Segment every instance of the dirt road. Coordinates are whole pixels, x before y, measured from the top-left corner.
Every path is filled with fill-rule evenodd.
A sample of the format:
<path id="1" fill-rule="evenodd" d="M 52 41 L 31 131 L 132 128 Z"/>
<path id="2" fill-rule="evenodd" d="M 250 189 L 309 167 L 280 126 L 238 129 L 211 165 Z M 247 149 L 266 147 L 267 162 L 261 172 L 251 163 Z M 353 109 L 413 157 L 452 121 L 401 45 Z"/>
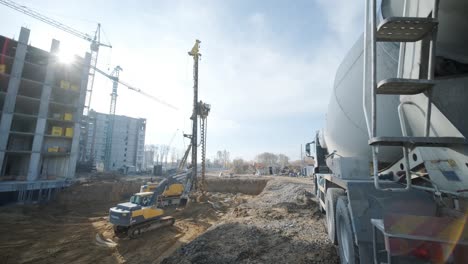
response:
<path id="1" fill-rule="evenodd" d="M 325 231 L 315 204 L 310 199 L 311 181 L 286 178 L 263 179 L 235 178 L 233 179 L 211 179 L 207 187 L 213 191 L 219 190 L 225 193 L 210 192 L 206 203 L 192 203 L 186 209 L 178 211 L 173 209 L 168 212 L 176 218 L 176 223 L 171 227 L 146 233 L 134 240 L 120 240 L 113 235 L 112 227 L 107 220 L 108 208 L 127 199 L 129 195 L 137 191 L 141 182 L 125 181 L 97 182 L 86 183 L 70 188 L 59 198 L 58 202 L 44 206 L 16 206 L 2 207 L 0 213 L 0 263 L 235 263 L 269 263 L 273 262 L 306 263 L 337 263 L 337 256 L 334 248 L 326 238 Z M 248 194 L 236 193 L 246 189 Z M 111 243 L 100 243 L 107 238 Z"/>

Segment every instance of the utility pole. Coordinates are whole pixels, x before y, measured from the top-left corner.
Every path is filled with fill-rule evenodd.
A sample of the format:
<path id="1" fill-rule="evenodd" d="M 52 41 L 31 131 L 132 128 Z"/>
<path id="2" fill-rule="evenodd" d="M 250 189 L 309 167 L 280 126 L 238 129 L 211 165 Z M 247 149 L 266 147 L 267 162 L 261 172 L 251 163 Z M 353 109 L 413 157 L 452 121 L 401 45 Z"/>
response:
<path id="1" fill-rule="evenodd" d="M 193 122 L 192 123 L 192 133 L 191 137 L 192 153 L 192 173 L 193 185 L 197 187 L 197 139 L 198 117 L 198 64 L 200 55 L 199 50 L 201 41 L 197 40 L 196 41 L 191 51 L 188 52 L 189 55 L 193 57 L 194 61 L 193 75 L 194 83 L 193 90 L 194 88 L 193 107 L 193 113 L 191 118 Z"/>
<path id="2" fill-rule="evenodd" d="M 302 175 L 305 169 L 305 159 L 303 155 L 303 146 L 301 143 L 300 147 L 300 151 L 301 163 L 301 172 L 300 170 L 301 175 Z"/>

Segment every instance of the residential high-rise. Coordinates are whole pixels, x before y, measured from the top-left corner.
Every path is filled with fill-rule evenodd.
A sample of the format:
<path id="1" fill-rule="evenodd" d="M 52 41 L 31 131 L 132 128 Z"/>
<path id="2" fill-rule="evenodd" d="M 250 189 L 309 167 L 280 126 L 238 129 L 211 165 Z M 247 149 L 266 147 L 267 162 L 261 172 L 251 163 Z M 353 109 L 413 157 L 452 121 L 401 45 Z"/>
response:
<path id="1" fill-rule="evenodd" d="M 143 167 L 144 153 L 144 149 L 146 126 L 146 119 L 115 115 L 112 139 L 112 145 L 110 155 L 110 171 L 120 171 L 124 173 L 129 173 L 134 171 L 138 172 L 145 169 Z M 109 115 L 101 113 L 91 110 L 89 114 L 87 128 L 88 134 L 86 152 L 85 160 L 93 160 L 98 170 L 104 170 L 105 155 Z"/>
<path id="2" fill-rule="evenodd" d="M 144 151 L 144 157 L 142 170 L 146 171 L 151 170 L 149 171 L 153 170 L 154 165 L 155 151 L 151 149 L 148 149 Z"/>

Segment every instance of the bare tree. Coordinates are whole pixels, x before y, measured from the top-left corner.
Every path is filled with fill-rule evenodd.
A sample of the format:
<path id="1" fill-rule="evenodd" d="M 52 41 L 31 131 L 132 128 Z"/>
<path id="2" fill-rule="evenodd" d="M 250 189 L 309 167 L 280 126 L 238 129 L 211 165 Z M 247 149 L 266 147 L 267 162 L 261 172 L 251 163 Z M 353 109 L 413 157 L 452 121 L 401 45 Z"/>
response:
<path id="1" fill-rule="evenodd" d="M 171 165 L 173 165 L 177 162 L 178 158 L 178 153 L 175 148 L 171 148 Z"/>
<path id="2" fill-rule="evenodd" d="M 276 165 L 278 162 L 278 156 L 272 153 L 266 152 L 265 152 L 258 155 L 257 154 L 256 160 L 257 162 L 262 163 L 265 165 Z"/>
<path id="3" fill-rule="evenodd" d="M 217 167 L 222 167 L 223 163 L 223 152 L 218 150 L 216 154 L 216 157 L 214 159 L 214 165 Z"/>
<path id="4" fill-rule="evenodd" d="M 244 160 L 240 158 L 238 159 L 234 159 L 232 163 L 232 169 L 233 173 L 239 174 L 243 174 L 247 173 L 249 168 L 249 164 L 244 161 Z"/>
<path id="5" fill-rule="evenodd" d="M 283 167 L 287 166 L 289 163 L 289 157 L 283 154 L 279 154 L 278 157 L 278 161 L 280 166 Z"/>
<path id="6" fill-rule="evenodd" d="M 228 151 L 224 150 L 223 153 L 223 166 L 224 168 L 228 168 L 229 167 L 230 159 L 230 153 Z"/>
<path id="7" fill-rule="evenodd" d="M 218 150 L 216 156 L 214 159 L 214 163 L 213 161 L 214 166 L 219 167 L 228 168 L 230 164 L 230 153 L 226 150 L 222 150 L 224 151 Z"/>

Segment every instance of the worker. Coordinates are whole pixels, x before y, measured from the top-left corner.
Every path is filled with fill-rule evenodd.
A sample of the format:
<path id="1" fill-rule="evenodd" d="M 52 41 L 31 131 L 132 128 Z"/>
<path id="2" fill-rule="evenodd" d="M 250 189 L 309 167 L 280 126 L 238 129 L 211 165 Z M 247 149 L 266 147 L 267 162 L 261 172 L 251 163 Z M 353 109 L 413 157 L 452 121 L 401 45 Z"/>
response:
<path id="1" fill-rule="evenodd" d="M 149 202 L 149 201 L 148 197 L 144 197 L 142 203 L 143 206 L 148 206 Z"/>

